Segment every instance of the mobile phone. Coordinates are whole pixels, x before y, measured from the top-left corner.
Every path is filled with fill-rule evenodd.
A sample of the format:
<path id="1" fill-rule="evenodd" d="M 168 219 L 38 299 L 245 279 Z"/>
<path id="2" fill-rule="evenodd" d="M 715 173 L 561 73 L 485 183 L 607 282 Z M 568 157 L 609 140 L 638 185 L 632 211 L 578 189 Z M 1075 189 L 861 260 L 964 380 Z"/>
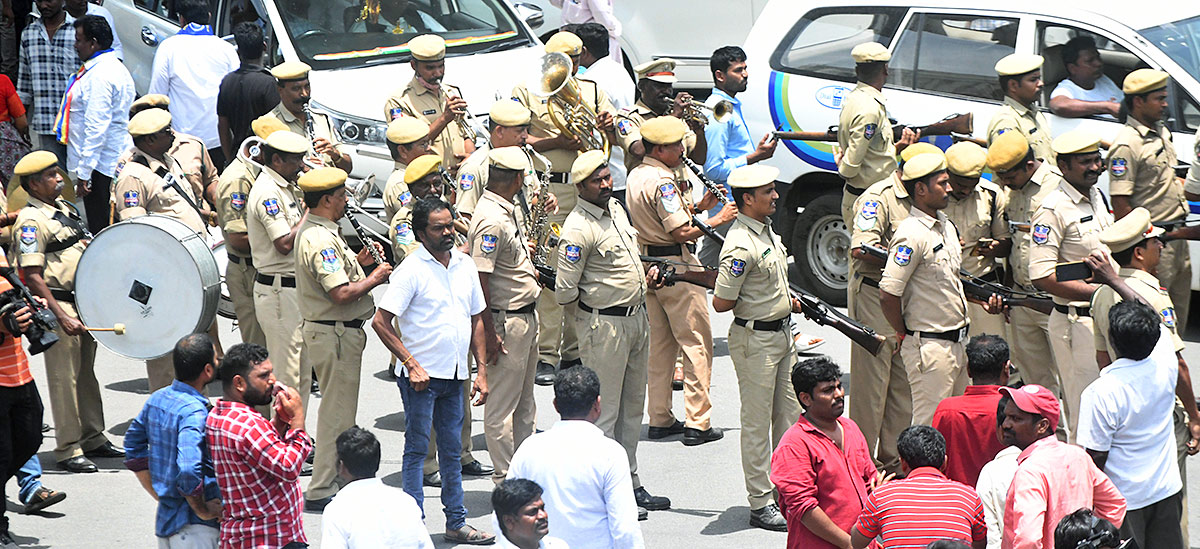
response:
<path id="1" fill-rule="evenodd" d="M 981 238 L 971 247 L 973 248 L 972 253 L 974 255 L 982 255 L 982 249 L 988 248 L 996 242 L 994 239 L 988 238 Z"/>
<path id="2" fill-rule="evenodd" d="M 1056 281 L 1061 282 L 1075 280 L 1085 280 L 1091 278 L 1093 273 L 1090 267 L 1085 262 L 1081 262 L 1061 263 L 1057 264 L 1055 269 Z"/>

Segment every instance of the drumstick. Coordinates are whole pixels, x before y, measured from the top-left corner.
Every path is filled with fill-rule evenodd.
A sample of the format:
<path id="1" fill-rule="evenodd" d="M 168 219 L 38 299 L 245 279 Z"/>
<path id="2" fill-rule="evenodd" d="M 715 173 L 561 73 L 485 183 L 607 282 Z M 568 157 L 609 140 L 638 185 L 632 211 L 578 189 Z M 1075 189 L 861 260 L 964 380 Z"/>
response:
<path id="1" fill-rule="evenodd" d="M 126 328 L 125 324 L 121 323 L 116 323 L 113 327 L 109 328 L 102 328 L 86 327 L 85 325 L 85 330 L 93 332 L 98 332 L 109 331 L 113 332 L 117 335 L 124 335 Z"/>

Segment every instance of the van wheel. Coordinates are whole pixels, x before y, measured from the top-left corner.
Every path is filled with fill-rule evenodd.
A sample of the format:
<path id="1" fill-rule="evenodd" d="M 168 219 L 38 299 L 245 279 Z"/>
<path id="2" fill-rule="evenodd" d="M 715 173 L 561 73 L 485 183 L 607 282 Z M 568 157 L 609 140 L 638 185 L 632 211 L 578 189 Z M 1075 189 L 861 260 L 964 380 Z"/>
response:
<path id="1" fill-rule="evenodd" d="M 795 271 L 800 284 L 833 306 L 845 306 L 847 299 L 849 249 L 851 236 L 841 214 L 841 194 L 827 194 L 814 199 L 796 216 L 791 249 L 793 253 Z"/>

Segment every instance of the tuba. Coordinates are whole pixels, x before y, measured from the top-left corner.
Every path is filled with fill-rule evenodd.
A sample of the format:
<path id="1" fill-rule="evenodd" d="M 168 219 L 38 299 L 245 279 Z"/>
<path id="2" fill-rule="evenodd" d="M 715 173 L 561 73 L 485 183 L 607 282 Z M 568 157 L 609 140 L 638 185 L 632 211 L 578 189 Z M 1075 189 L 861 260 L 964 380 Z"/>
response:
<path id="1" fill-rule="evenodd" d="M 610 144 L 606 134 L 598 125 L 597 113 L 583 103 L 575 79 L 572 75 L 573 65 L 569 57 L 563 53 L 553 52 L 542 55 L 540 68 L 534 77 L 526 80 L 527 87 L 533 95 L 546 98 L 549 116 L 559 131 L 580 141 L 580 152 L 591 150 L 602 150 L 607 157 L 610 151 Z"/>
<path id="2" fill-rule="evenodd" d="M 236 158 L 241 161 L 246 165 L 261 170 L 263 166 L 256 158 L 260 155 L 264 141 L 256 135 L 252 134 L 245 139 L 238 148 L 236 152 Z"/>

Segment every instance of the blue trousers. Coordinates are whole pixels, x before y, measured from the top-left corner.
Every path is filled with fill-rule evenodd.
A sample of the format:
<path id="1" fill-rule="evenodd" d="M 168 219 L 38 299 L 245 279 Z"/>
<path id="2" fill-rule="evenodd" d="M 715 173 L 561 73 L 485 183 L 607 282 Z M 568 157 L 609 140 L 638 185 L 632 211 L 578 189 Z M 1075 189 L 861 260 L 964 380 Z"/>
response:
<path id="1" fill-rule="evenodd" d="M 465 524 L 466 510 L 464 505 L 460 456 L 461 450 L 461 433 L 463 418 L 461 380 L 431 379 L 427 388 L 421 391 L 414 390 L 406 375 L 401 374 L 397 381 L 405 411 L 405 444 L 402 462 L 403 490 L 414 498 L 423 511 L 423 463 L 427 453 L 431 429 L 437 433 L 437 450 L 441 481 L 441 498 L 448 531 L 461 529 Z"/>

